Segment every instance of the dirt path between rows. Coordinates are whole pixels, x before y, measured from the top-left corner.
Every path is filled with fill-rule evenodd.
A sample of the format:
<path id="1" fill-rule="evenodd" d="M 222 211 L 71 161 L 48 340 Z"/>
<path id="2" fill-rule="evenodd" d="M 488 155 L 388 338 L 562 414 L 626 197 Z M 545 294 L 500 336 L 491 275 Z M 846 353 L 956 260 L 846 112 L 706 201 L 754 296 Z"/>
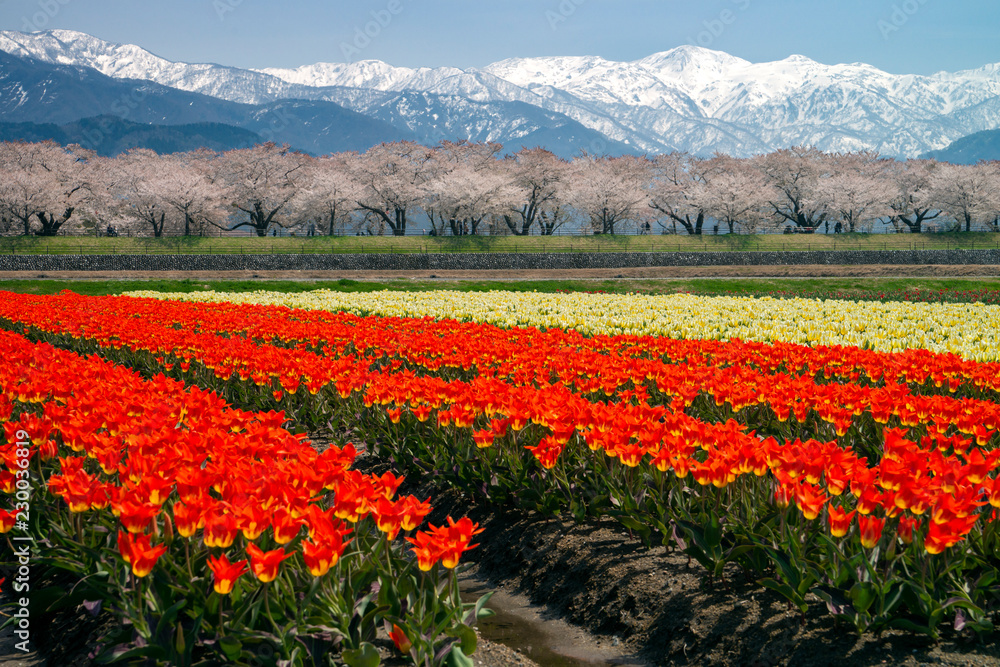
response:
<path id="1" fill-rule="evenodd" d="M 996 667 L 1000 664 L 1000 647 L 995 634 L 982 640 L 949 629 L 950 617 L 941 627 L 943 637 L 937 643 L 916 634 L 895 631 L 859 636 L 848 622 L 837 623 L 819 599 L 813 599 L 805 620 L 777 595 L 733 571 L 728 584 L 708 583 L 701 568 L 681 553 L 661 547 L 648 548 L 628 535 L 613 519 L 590 520 L 582 524 L 528 514 L 490 512 L 487 508 L 471 508 L 467 513 L 484 525 L 479 547 L 466 557 L 477 564 L 477 573 L 496 586 L 528 596 L 534 602 L 545 605 L 546 613 L 589 630 L 589 641 L 599 649 L 611 644 L 650 665 L 789 667 L 865 667 L 879 664 Z"/>
<path id="2" fill-rule="evenodd" d="M 996 632 L 984 638 L 950 629 L 951 617 L 941 624 L 942 637 L 936 642 L 917 634 L 894 630 L 859 636 L 853 626 L 830 615 L 824 603 L 813 596 L 805 619 L 782 598 L 731 568 L 724 583 L 708 581 L 704 570 L 683 553 L 660 546 L 647 547 L 611 518 L 590 518 L 579 524 L 565 517 L 548 517 L 507 507 L 478 502 L 442 481 L 410 477 L 399 491 L 433 499 L 434 510 L 427 520 L 438 526 L 449 516 L 467 515 L 485 529 L 476 539 L 479 544 L 462 558 L 473 566 L 470 574 L 499 592 L 501 609 L 509 610 L 504 598 L 522 599 L 536 606 L 513 605 L 512 611 L 532 623 L 531 634 L 546 640 L 546 653 L 540 654 L 515 637 L 511 644 L 523 654 L 543 665 L 602 667 L 637 665 L 792 667 L 867 667 L 872 665 L 1000 667 L 1000 636 Z M 356 467 L 376 474 L 393 467 L 388 462 L 362 454 Z M 490 628 L 484 624 L 480 633 L 490 638 Z"/>
<path id="3" fill-rule="evenodd" d="M 1000 265 L 786 265 L 779 266 L 646 267 L 611 269 L 594 269 L 449 271 L 445 270 L 395 271 L 162 271 L 129 272 L 73 271 L 37 272 L 0 272 L 0 280 L 26 279 L 95 280 L 144 280 L 151 279 L 174 280 L 269 280 L 324 281 L 346 279 L 366 281 L 419 280 L 439 279 L 445 281 L 489 280 L 494 281 L 642 279 L 646 280 L 665 279 L 755 277 L 768 278 L 863 277 L 1000 277 Z"/>

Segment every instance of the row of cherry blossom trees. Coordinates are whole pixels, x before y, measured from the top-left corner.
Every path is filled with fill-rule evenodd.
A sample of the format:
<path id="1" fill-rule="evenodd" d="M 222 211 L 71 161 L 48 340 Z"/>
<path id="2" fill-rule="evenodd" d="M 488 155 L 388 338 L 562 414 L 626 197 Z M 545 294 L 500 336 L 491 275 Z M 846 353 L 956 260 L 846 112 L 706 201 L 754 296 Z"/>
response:
<path id="1" fill-rule="evenodd" d="M 378 145 L 365 152 L 313 157 L 272 144 L 218 153 L 206 150 L 164 156 L 140 148 L 110 159 L 78 147 L 44 143 L 0 143 L 0 230 L 6 234 L 102 233 L 109 228 L 135 235 L 196 235 L 245 228 L 262 237 L 277 232 L 313 235 L 356 233 L 403 235 L 418 228 L 435 235 L 497 234 L 552 234 L 562 230 L 606 234 L 629 232 L 702 234 L 706 232 L 751 233 L 780 229 L 856 232 L 882 227 L 917 233 L 931 229 L 1000 230 L 1000 163 L 959 166 L 927 160 L 894 161 L 870 152 L 827 154 L 811 148 L 795 148 L 744 159 L 718 155 L 707 159 L 681 153 L 642 157 L 605 157 L 582 155 L 567 162 L 538 147 L 506 156 L 498 143 L 446 142 L 431 148 L 408 142 Z"/>

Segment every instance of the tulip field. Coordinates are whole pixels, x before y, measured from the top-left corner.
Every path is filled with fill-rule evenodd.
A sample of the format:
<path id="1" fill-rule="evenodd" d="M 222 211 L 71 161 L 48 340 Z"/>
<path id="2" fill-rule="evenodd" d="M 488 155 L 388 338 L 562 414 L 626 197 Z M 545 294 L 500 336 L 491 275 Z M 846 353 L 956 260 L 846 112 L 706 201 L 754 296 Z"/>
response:
<path id="1" fill-rule="evenodd" d="M 834 299 L 788 299 L 737 297 L 702 297 L 685 294 L 658 295 L 618 294 L 550 294 L 531 292 L 493 292 L 473 295 L 455 291 L 350 293 L 320 290 L 308 293 L 292 294 L 260 292 L 237 294 L 201 292 L 158 295 L 150 292 L 133 292 L 132 296 L 148 296 L 200 302 L 221 302 L 264 305 L 392 317 L 436 317 L 478 322 L 508 328 L 519 326 L 570 329 L 588 336 L 621 334 L 689 339 L 708 339 L 851 346 L 894 353 L 913 348 L 957 354 L 968 360 L 1000 361 L 1000 305 L 981 303 L 863 303 Z"/>
<path id="2" fill-rule="evenodd" d="M 477 640 L 468 624 L 483 608 L 461 603 L 452 571 L 479 529 L 466 518 L 416 530 L 432 507 L 413 496 L 395 497 L 402 479 L 392 474 L 365 475 L 350 469 L 357 453 L 352 445 L 316 451 L 305 439 L 284 429 L 284 413 L 236 410 L 214 392 L 159 375 L 148 379 L 127 367 L 29 340 L 22 334 L 0 331 L 0 419 L 5 425 L 0 486 L 11 500 L 0 512 L 0 527 L 15 555 L 29 535 L 41 546 L 34 560 L 76 578 L 73 586 L 30 589 L 30 569 L 21 570 L 13 590 L 32 593 L 28 599 L 36 613 L 85 602 L 108 605 L 127 623 L 120 636 L 110 638 L 103 657 L 117 661 L 146 659 L 173 665 L 219 662 L 273 664 L 285 659 L 301 665 L 310 652 L 334 650 L 346 665 L 370 665 L 378 656 L 369 641 L 383 624 L 398 650 L 411 656 L 416 664 L 466 664 Z M 415 558 L 403 557 L 409 541 Z"/>
<path id="3" fill-rule="evenodd" d="M 1000 608 L 1000 437 L 1000 306 L 984 304 L 638 295 L 432 292 L 147 294 L 99 297 L 3 294 L 0 300 L 0 418 L 3 423 L 0 528 L 12 550 L 22 534 L 35 538 L 37 561 L 77 582 L 32 593 L 41 608 L 98 601 L 125 622 L 102 649 L 109 660 L 142 658 L 174 664 L 212 663 L 377 665 L 379 641 L 419 665 L 470 665 L 483 604 L 461 602 L 455 572 L 483 529 L 464 516 L 428 523 L 434 500 L 398 493 L 404 477 L 460 490 L 469 503 L 576 519 L 613 518 L 637 540 L 685 553 L 713 586 L 740 577 L 771 590 L 804 615 L 818 604 L 858 634 L 896 629 L 937 639 L 945 633 L 989 636 Z M 359 452 L 393 463 L 393 472 L 365 475 L 353 467 Z M 322 450 L 299 433 L 333 433 L 333 444 Z"/>

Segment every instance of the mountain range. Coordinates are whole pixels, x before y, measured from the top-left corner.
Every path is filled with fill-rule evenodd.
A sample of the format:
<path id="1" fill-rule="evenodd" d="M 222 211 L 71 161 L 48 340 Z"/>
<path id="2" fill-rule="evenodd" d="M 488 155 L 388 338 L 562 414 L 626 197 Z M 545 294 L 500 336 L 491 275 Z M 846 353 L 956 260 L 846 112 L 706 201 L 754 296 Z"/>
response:
<path id="1" fill-rule="evenodd" d="M 509 150 L 540 144 L 565 157 L 584 149 L 593 153 L 657 153 L 677 150 L 706 155 L 716 152 L 744 156 L 796 145 L 810 145 L 828 151 L 876 150 L 886 156 L 911 157 L 943 149 L 967 135 L 1000 128 L 1000 65 L 928 76 L 891 74 L 862 63 L 825 65 L 799 55 L 768 63 L 754 63 L 717 51 L 685 45 L 629 63 L 593 57 L 515 58 L 478 68 L 403 68 L 372 60 L 345 64 L 320 63 L 293 69 L 243 69 L 218 65 L 171 62 L 136 46 L 115 44 L 78 32 L 59 30 L 35 33 L 0 32 L 0 121 L 67 124 L 92 115 L 113 114 L 132 122 L 164 124 L 224 123 L 315 153 L 363 149 L 381 141 L 411 139 L 425 143 L 459 139 L 500 142 Z"/>
<path id="2" fill-rule="evenodd" d="M 0 122 L 0 141 L 24 141 L 31 142 L 54 141 L 62 145 L 78 144 L 103 156 L 114 156 L 137 147 L 151 149 L 161 154 L 192 151 L 202 148 L 218 151 L 254 146 L 265 140 L 257 133 L 230 125 L 218 123 L 198 123 L 175 125 L 136 123 L 112 115 L 101 115 L 64 124 L 23 122 Z"/>
<path id="3" fill-rule="evenodd" d="M 921 156 L 949 163 L 970 165 L 985 161 L 1000 161 L 1000 130 L 989 130 L 970 135 L 956 141 L 946 148 L 938 151 L 931 151 Z"/>

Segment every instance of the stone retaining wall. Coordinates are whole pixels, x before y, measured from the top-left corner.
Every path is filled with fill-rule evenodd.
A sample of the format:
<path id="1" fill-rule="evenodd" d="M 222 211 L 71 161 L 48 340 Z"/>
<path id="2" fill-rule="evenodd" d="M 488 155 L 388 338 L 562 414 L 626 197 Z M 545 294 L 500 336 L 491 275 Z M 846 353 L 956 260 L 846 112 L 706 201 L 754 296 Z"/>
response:
<path id="1" fill-rule="evenodd" d="M 682 266 L 730 266 L 827 265 L 1000 265 L 1000 249 L 980 250 L 801 251 L 759 252 L 540 253 L 388 254 L 172 255 L 0 255 L 0 271 L 162 271 L 319 270 L 510 270 L 620 268 Z"/>

